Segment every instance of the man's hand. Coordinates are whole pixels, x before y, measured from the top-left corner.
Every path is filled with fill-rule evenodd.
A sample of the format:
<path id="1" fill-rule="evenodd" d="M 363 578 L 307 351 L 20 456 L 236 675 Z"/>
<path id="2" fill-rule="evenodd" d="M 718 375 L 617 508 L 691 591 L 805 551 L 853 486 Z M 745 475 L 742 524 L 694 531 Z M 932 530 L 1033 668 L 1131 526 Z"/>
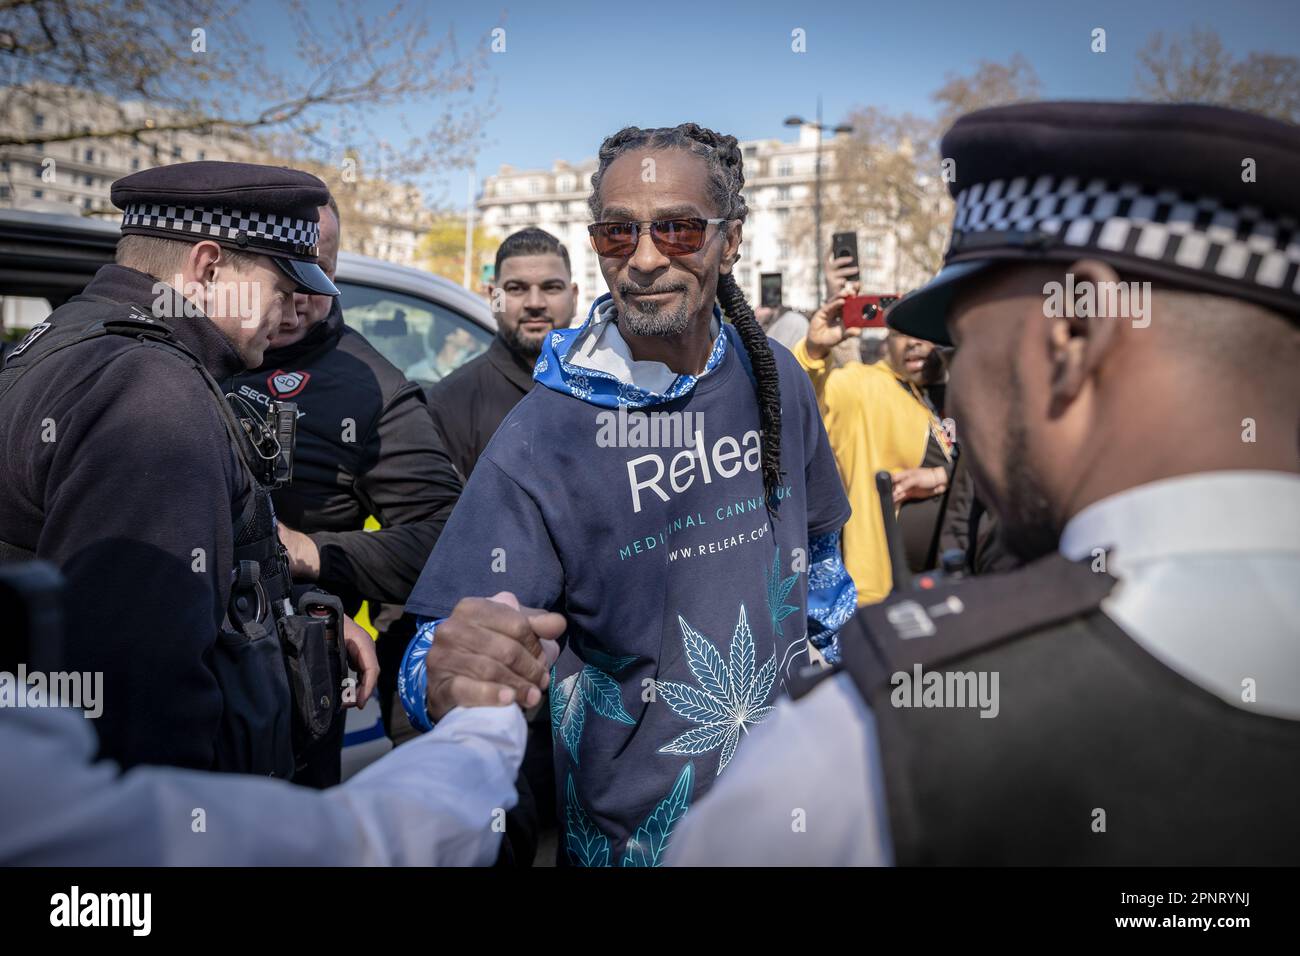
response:
<path id="1" fill-rule="evenodd" d="M 899 472 L 893 476 L 892 497 L 895 506 L 907 500 L 921 500 L 942 494 L 947 490 L 948 477 L 946 469 L 941 466 L 909 469 Z"/>
<path id="2" fill-rule="evenodd" d="M 317 547 L 310 537 L 277 521 L 277 528 L 280 540 L 288 552 L 291 575 L 295 581 L 316 581 L 320 572 L 320 555 Z"/>
<path id="3" fill-rule="evenodd" d="M 343 616 L 343 635 L 350 664 L 359 677 L 359 684 L 355 698 L 352 702 L 346 703 L 345 707 L 363 707 L 375 690 L 380 670 L 375 645 L 369 634 L 349 616 Z"/>
<path id="4" fill-rule="evenodd" d="M 805 342 L 805 347 L 810 358 L 814 360 L 824 359 L 833 348 L 849 337 L 861 336 L 861 327 L 845 328 L 842 322 L 842 311 L 845 299 L 857 293 L 857 283 L 846 282 L 838 294 L 818 309 L 811 318 Z"/>
<path id="5" fill-rule="evenodd" d="M 827 255 L 825 272 L 826 294 L 829 299 L 833 299 L 842 291 L 845 284 L 851 280 L 857 280 L 859 276 L 859 267 L 853 263 L 852 257 L 848 256 L 834 257 L 832 252 Z"/>
<path id="6" fill-rule="evenodd" d="M 426 660 L 428 713 L 435 722 L 456 706 L 498 706 L 516 703 L 526 708 L 536 706 L 549 683 L 549 665 L 558 653 L 556 642 L 568 625 L 561 614 L 520 606 L 512 593 L 502 592 L 491 598 L 464 598 L 457 604 L 450 617 L 437 626 Z"/>

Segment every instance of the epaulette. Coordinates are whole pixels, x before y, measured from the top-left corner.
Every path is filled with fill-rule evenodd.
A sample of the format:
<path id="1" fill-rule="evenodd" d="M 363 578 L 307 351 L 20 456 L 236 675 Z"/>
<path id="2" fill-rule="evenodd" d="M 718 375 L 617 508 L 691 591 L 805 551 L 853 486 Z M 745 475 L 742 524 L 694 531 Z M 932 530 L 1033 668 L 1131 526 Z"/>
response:
<path id="1" fill-rule="evenodd" d="M 1055 553 L 1009 573 L 974 577 L 938 583 L 931 590 L 911 590 L 893 595 L 878 604 L 861 609 L 838 633 L 844 668 L 850 672 L 865 694 L 887 683 L 891 675 L 919 664 L 927 669 L 1087 613 L 1097 608 L 1117 582 L 1104 571 L 1093 571 L 1091 561 L 1075 562 Z"/>

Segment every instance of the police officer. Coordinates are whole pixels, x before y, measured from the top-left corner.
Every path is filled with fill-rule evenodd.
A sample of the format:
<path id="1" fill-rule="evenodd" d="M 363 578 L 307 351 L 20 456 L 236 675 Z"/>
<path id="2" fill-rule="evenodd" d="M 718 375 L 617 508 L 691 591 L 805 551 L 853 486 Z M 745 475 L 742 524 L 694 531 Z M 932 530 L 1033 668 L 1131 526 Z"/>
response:
<path id="1" fill-rule="evenodd" d="M 1275 864 L 1300 862 L 1300 642 L 1300 478 L 1297 474 L 1300 344 L 1300 128 L 1242 112 L 1197 105 L 1038 103 L 980 111 L 958 121 L 942 142 L 942 155 L 956 163 L 956 220 L 945 268 L 932 283 L 900 303 L 888 321 L 906 333 L 956 345 L 949 390 L 979 490 L 999 516 L 1007 545 L 1031 563 L 1016 572 L 924 586 L 862 610 L 840 636 L 844 664 L 769 721 L 672 839 L 678 863 Z"/>
<path id="2" fill-rule="evenodd" d="M 261 363 L 254 370 L 242 370 L 226 384 L 227 390 L 257 408 L 282 399 L 294 402 L 299 410 L 293 480 L 273 492 L 273 499 L 295 581 L 313 581 L 340 598 L 346 611 L 354 613 L 365 599 L 380 632 L 377 649 L 388 681 L 380 683 L 380 697 L 390 736 L 401 739 L 415 734 L 394 696 L 399 660 L 415 630 L 409 618 L 397 618 L 463 488 L 432 421 L 420 385 L 409 380 L 355 330 L 346 325 L 338 296 L 298 293 L 284 311 Z M 342 225 L 333 199 L 320 209 L 320 267 L 333 279 Z M 336 720 L 332 774 L 320 779 L 298 778 L 296 782 L 324 785 L 339 782 L 338 747 L 342 740 L 343 719 Z M 381 523 L 378 531 L 363 530 L 368 516 Z M 397 606 L 381 619 L 379 602 Z"/>
<path id="3" fill-rule="evenodd" d="M 270 333 L 298 290 L 333 296 L 337 290 L 317 265 L 318 208 L 328 197 L 322 182 L 302 172 L 247 164 L 196 162 L 146 170 L 115 182 L 111 198 L 124 212 L 115 264 L 102 267 L 85 290 L 40 324 L 9 354 L 0 379 L 0 545 L 7 560 L 36 556 L 58 564 L 69 584 L 65 670 L 103 673 L 104 713 L 96 722 L 102 754 L 126 766 L 149 763 L 287 777 L 295 770 L 295 754 L 332 720 L 339 706 L 340 613 L 335 599 L 293 593 L 260 467 L 280 450 L 258 421 L 237 419 L 215 382 L 261 361 Z M 307 617 L 323 608 L 325 620 Z"/>

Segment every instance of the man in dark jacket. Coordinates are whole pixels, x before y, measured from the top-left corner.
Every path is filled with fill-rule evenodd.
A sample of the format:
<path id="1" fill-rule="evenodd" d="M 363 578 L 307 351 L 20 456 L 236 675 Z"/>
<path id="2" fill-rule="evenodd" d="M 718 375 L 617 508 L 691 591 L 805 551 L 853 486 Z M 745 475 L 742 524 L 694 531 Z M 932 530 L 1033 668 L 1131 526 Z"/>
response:
<path id="1" fill-rule="evenodd" d="M 375 603 L 403 605 L 460 493 L 461 483 L 428 416 L 423 393 L 356 331 L 346 326 L 337 298 L 299 293 L 294 298 L 294 309 L 285 311 L 259 367 L 230 378 L 226 389 L 259 408 L 274 400 L 294 401 L 299 409 L 293 480 L 272 495 L 295 579 L 313 581 L 341 597 L 346 611 L 354 613 L 364 599 L 372 602 L 371 615 L 379 616 Z M 380 697 L 387 727 L 400 654 L 413 631 L 402 634 L 399 621 L 386 619 L 379 643 L 381 671 Z M 336 270 L 340 225 L 333 199 L 321 209 L 320 265 L 332 280 Z M 332 739 L 335 750 L 341 745 L 343 723 L 341 716 Z M 380 530 L 367 532 L 363 525 L 371 515 L 381 524 Z M 388 663 L 386 652 L 395 645 L 397 658 Z"/>
<path id="2" fill-rule="evenodd" d="M 68 586 L 67 640 L 60 662 L 68 670 L 103 674 L 104 713 L 95 721 L 102 755 L 128 766 L 148 763 L 288 777 L 295 769 L 290 691 L 277 632 L 293 594 L 276 545 L 269 500 L 241 447 L 242 433 L 215 382 L 240 369 L 260 364 L 270 334 L 297 290 L 336 296 L 335 287 L 317 265 L 318 207 L 328 195 L 322 182 L 304 172 L 243 164 L 203 162 L 150 169 L 115 182 L 111 198 L 125 211 L 116 263 L 101 268 L 83 293 L 55 311 L 9 353 L 0 383 L 0 561 L 36 556 L 58 565 Z M 325 688 L 324 720 L 339 703 Z"/>
<path id="3" fill-rule="evenodd" d="M 576 311 L 577 286 L 572 281 L 568 250 L 555 237 L 540 229 L 528 228 L 510 235 L 496 253 L 494 282 L 489 288 L 492 306 L 498 325 L 498 335 L 488 350 L 427 390 L 431 413 L 457 468 L 466 480 L 502 420 L 533 386 L 533 369 L 546 336 L 556 329 L 568 327 Z"/>

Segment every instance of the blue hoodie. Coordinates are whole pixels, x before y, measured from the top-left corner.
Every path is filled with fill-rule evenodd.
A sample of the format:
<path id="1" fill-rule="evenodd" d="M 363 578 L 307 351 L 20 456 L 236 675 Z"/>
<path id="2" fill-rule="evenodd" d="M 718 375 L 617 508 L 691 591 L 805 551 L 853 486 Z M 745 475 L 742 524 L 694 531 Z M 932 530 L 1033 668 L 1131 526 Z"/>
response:
<path id="1" fill-rule="evenodd" d="M 661 374 L 659 392 L 568 361 L 584 334 L 613 317 L 608 294 L 596 302 L 583 328 L 554 331 L 545 342 L 533 376 L 539 384 L 504 420 L 483 454 L 406 605 L 422 621 L 399 674 L 399 692 L 413 723 L 427 729 L 424 659 L 438 626 L 461 598 L 511 591 L 523 605 L 559 611 L 569 624 L 549 688 L 563 857 L 575 865 L 658 865 L 674 825 L 726 767 L 751 728 L 768 717 L 787 677 L 808 660 L 809 640 L 833 661 L 837 656 L 836 631 L 855 610 L 855 591 L 841 561 L 838 536 L 850 512 L 808 377 L 785 347 L 773 342 L 782 398 L 781 483 L 776 521 L 764 506 L 758 407 L 748 359 L 733 327 L 723 323 L 705 370 L 700 376 Z"/>

